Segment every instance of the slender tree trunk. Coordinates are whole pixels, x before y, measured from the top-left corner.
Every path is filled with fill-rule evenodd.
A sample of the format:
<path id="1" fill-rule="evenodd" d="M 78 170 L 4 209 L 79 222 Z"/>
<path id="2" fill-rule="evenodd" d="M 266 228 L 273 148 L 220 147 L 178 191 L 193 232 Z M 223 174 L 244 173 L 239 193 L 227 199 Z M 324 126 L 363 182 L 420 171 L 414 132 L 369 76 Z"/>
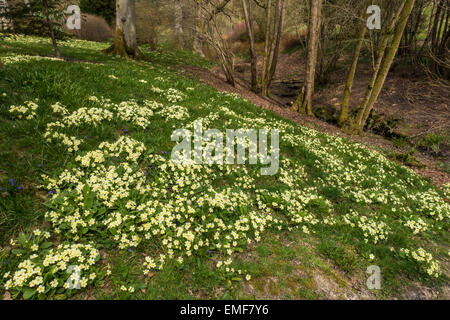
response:
<path id="1" fill-rule="evenodd" d="M 364 111 L 366 108 L 368 102 L 373 90 L 376 81 L 384 58 L 386 49 L 395 27 L 402 12 L 404 7 L 404 3 L 402 3 L 395 14 L 391 16 L 391 21 L 379 43 L 377 54 L 377 59 L 373 69 L 373 73 L 368 85 L 365 95 L 359 109 L 359 110 L 355 121 L 357 125 L 363 121 Z"/>
<path id="2" fill-rule="evenodd" d="M 391 46 L 388 51 L 382 64 L 370 96 L 368 100 L 367 104 L 364 109 L 361 108 L 358 115 L 358 121 L 356 124 L 356 128 L 360 134 L 362 133 L 366 121 L 382 89 L 393 61 L 398 50 L 398 48 L 410 15 L 414 6 L 415 0 L 405 0 L 404 5 L 402 12 L 400 16 L 399 22 L 394 35 Z"/>
<path id="3" fill-rule="evenodd" d="M 251 91 L 255 92 L 255 93 L 259 92 L 258 84 L 257 63 L 257 57 L 255 48 L 254 27 L 253 13 L 252 4 L 249 0 L 242 0 L 242 4 L 244 13 L 244 17 L 246 25 L 248 35 L 249 39 L 250 50 L 251 70 Z"/>
<path id="4" fill-rule="evenodd" d="M 360 31 L 358 35 L 358 41 L 356 45 L 351 66 L 349 72 L 345 87 L 343 99 L 341 107 L 340 115 L 338 121 L 339 126 L 343 126 L 347 122 L 348 118 L 349 104 L 351 94 L 354 78 L 356 71 L 361 50 L 367 30 L 366 21 L 365 16 L 366 18 L 366 7 L 364 10 L 362 17 L 362 25 Z"/>
<path id="5" fill-rule="evenodd" d="M 49 9 L 47 0 L 42 0 L 43 10 L 43 12 L 45 16 L 47 26 L 48 26 L 52 42 L 53 47 L 55 52 L 55 56 L 58 58 L 60 58 L 61 57 L 55 34 L 53 25 L 51 20 L 50 17 Z"/>
<path id="6" fill-rule="evenodd" d="M 174 22 L 175 35 L 177 44 L 179 48 L 185 48 L 184 44 L 183 23 L 183 13 L 181 0 L 174 0 L 174 13 L 175 17 Z"/>
<path id="7" fill-rule="evenodd" d="M 413 36 L 413 44 L 412 42 L 414 54 L 417 54 L 417 37 L 419 30 L 420 25 L 423 17 L 424 8 L 425 4 L 425 1 L 422 1 L 419 6 L 416 18 L 415 23 L 413 26 L 412 32 Z"/>
<path id="8" fill-rule="evenodd" d="M 447 78 L 449 73 L 448 67 L 445 66 L 446 62 L 448 64 L 448 49 L 449 45 L 448 43 L 449 35 L 450 31 L 448 30 L 449 10 L 450 7 L 448 1 L 440 1 L 439 6 L 440 14 L 436 16 L 436 19 L 433 24 L 432 35 L 432 42 L 430 50 L 430 65 L 429 67 L 432 73 L 441 77 Z"/>
<path id="9" fill-rule="evenodd" d="M 136 34 L 136 21 L 135 0 L 116 0 L 116 27 L 114 41 L 113 45 L 104 52 L 120 55 L 127 58 L 132 58 L 136 59 L 140 58 L 140 54 L 137 43 Z"/>
<path id="10" fill-rule="evenodd" d="M 272 17 L 271 8 L 272 10 L 272 0 L 268 0 L 266 11 L 266 35 L 264 53 L 262 69 L 261 85 L 262 95 L 266 95 L 268 94 L 267 89 L 267 84 L 265 84 L 266 78 L 265 74 L 266 75 L 268 68 L 270 53 L 270 46 L 272 39 L 271 27 Z"/>
<path id="11" fill-rule="evenodd" d="M 274 16 L 272 19 L 271 6 L 272 2 L 269 0 L 267 11 L 266 39 L 265 46 L 265 51 L 262 74 L 261 85 L 261 93 L 265 96 L 269 96 L 269 91 L 276 69 L 277 64 L 282 31 L 285 4 L 285 0 L 276 0 Z M 273 31 L 271 27 L 273 21 Z"/>
<path id="12" fill-rule="evenodd" d="M 444 12 L 445 15 L 444 9 L 443 11 L 444 1 L 446 0 L 441 0 L 437 5 L 435 17 L 433 25 L 431 31 L 431 46 L 432 48 L 436 47 L 436 42 L 438 41 L 439 37 L 439 33 L 437 32 L 439 24 L 439 22 L 441 19 L 441 14 Z"/>
<path id="13" fill-rule="evenodd" d="M 203 53 L 201 42 L 202 36 L 201 36 L 204 31 L 204 28 L 202 23 L 201 12 L 201 6 L 202 0 L 195 0 L 195 30 L 193 44 L 193 51 L 197 54 L 204 58 L 205 56 L 204 51 Z"/>
<path id="14" fill-rule="evenodd" d="M 274 40 L 272 45 L 270 65 L 269 74 L 269 88 L 276 71 L 276 67 L 278 62 L 279 50 L 280 45 L 281 41 L 282 30 L 284 18 L 285 0 L 278 0 L 276 8 L 275 17 L 275 29 Z"/>
<path id="15" fill-rule="evenodd" d="M 315 76 L 317 60 L 318 47 L 320 35 L 321 22 L 322 0 L 310 0 L 310 16 L 308 30 L 308 54 L 305 79 L 305 83 L 299 96 L 293 106 L 294 110 L 313 116 L 312 107 L 312 102 L 314 91 Z"/>
<path id="16" fill-rule="evenodd" d="M 430 38 L 433 24 L 433 22 L 435 18 L 437 7 L 438 3 L 436 1 L 438 0 L 434 0 L 433 3 L 432 11 L 431 12 L 428 26 L 427 31 L 427 35 L 426 39 L 425 39 L 420 52 L 419 51 L 419 56 L 422 51 L 425 45 L 427 45 L 428 42 Z"/>

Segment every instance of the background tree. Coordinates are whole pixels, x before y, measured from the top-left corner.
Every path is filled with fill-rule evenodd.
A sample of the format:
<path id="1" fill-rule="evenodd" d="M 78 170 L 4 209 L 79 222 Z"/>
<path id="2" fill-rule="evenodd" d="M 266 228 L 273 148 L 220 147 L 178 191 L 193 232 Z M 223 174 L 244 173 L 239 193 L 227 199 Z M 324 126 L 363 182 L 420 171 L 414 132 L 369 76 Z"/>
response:
<path id="1" fill-rule="evenodd" d="M 58 45 L 56 39 L 54 24 L 50 17 L 50 9 L 55 8 L 49 6 L 53 4 L 48 2 L 51 0 L 42 0 L 42 8 L 45 19 L 46 25 L 49 31 L 56 57 L 59 58 L 61 57 Z"/>
<path id="2" fill-rule="evenodd" d="M 260 90 L 258 81 L 257 64 L 257 55 L 255 45 L 255 34 L 254 29 L 255 23 L 253 15 L 253 2 L 248 0 L 242 0 L 242 4 L 245 22 L 248 36 L 249 40 L 249 49 L 251 68 L 251 90 L 254 92 L 259 92 Z"/>
<path id="3" fill-rule="evenodd" d="M 202 46 L 202 35 L 204 32 L 204 26 L 202 16 L 202 6 L 203 0 L 194 0 L 195 2 L 193 8 L 194 6 L 195 12 L 194 17 L 195 23 L 194 32 L 193 47 L 193 51 L 202 57 L 205 57 Z"/>
<path id="4" fill-rule="evenodd" d="M 249 41 L 249 47 L 251 66 L 251 89 L 253 92 L 260 93 L 264 96 L 269 96 L 270 92 L 270 88 L 275 74 L 277 65 L 283 28 L 286 5 L 286 0 L 269 0 L 265 3 L 253 0 L 242 0 L 241 3 L 247 34 Z M 257 63 L 258 59 L 256 48 L 256 41 L 257 35 L 255 31 L 255 26 L 259 26 L 257 30 L 263 31 L 264 47 L 262 62 L 261 77 L 258 77 Z M 258 21 L 257 16 L 253 8 L 254 4 L 264 10 L 264 22 Z"/>
<path id="5" fill-rule="evenodd" d="M 367 7 L 368 1 L 365 1 L 363 6 L 362 11 L 361 17 L 359 21 L 360 29 L 357 40 L 350 68 L 344 90 L 344 93 L 342 101 L 340 114 L 338 120 L 338 125 L 343 126 L 348 120 L 349 106 L 351 93 L 354 79 L 361 51 L 367 30 L 366 20 L 367 14 Z"/>
<path id="6" fill-rule="evenodd" d="M 174 16 L 174 25 L 176 42 L 178 47 L 181 48 L 185 48 L 185 40 L 183 28 L 183 20 L 184 18 L 183 13 L 182 0 L 173 0 Z"/>
<path id="7" fill-rule="evenodd" d="M 299 112 L 309 114 L 307 115 L 313 116 L 312 107 L 312 101 L 314 92 L 317 57 L 318 46 L 319 44 L 321 20 L 322 8 L 322 0 L 310 0 L 310 13 L 308 29 L 308 52 L 305 79 L 305 83 L 299 96 L 293 106 L 293 109 Z"/>
<path id="8" fill-rule="evenodd" d="M 235 87 L 236 81 L 234 72 L 235 64 L 235 56 L 230 48 L 228 40 L 225 37 L 223 33 L 224 27 L 224 19 L 228 21 L 231 17 L 226 11 L 227 6 L 231 0 L 222 0 L 216 1 L 210 0 L 212 1 L 203 1 L 199 3 L 201 10 L 200 16 L 202 20 L 201 24 L 204 28 L 204 32 L 197 34 L 201 39 L 209 44 L 214 50 L 228 83 Z"/>
<path id="9" fill-rule="evenodd" d="M 140 53 L 137 42 L 136 33 L 136 21 L 135 0 L 116 0 L 116 26 L 114 38 L 114 44 L 104 52 L 120 55 L 127 58 L 133 58 L 135 59 L 140 58 Z"/>
<path id="10" fill-rule="evenodd" d="M 9 21 L 12 27 L 5 31 L 7 32 L 22 33 L 22 34 L 46 36 L 50 37 L 55 52 L 55 56 L 59 58 L 61 56 L 57 42 L 57 39 L 64 39 L 65 35 L 62 28 L 66 21 L 65 19 L 63 7 L 61 2 L 56 0 L 31 0 L 27 2 L 18 1 L 9 3 L 9 10 L 3 12 L 3 17 Z"/>
<path id="11" fill-rule="evenodd" d="M 449 57 L 450 41 L 450 26 L 449 22 L 450 8 L 450 2 L 447 0 L 435 0 L 433 3 L 433 12 L 430 21 L 429 29 L 427 37 L 420 51 L 425 53 L 427 59 L 427 64 L 428 68 L 427 70 L 432 77 L 442 78 L 448 80 L 450 79 L 450 61 Z M 423 48 L 425 48 L 425 52 L 424 52 Z"/>
<path id="12" fill-rule="evenodd" d="M 262 70 L 261 83 L 261 94 L 264 96 L 269 96 L 270 85 L 271 85 L 276 69 L 280 47 L 281 36 L 282 34 L 283 20 L 285 4 L 285 0 L 275 0 L 275 8 L 272 16 L 272 0 L 268 0 L 266 11 L 266 37 Z"/>
<path id="13" fill-rule="evenodd" d="M 415 0 L 407 0 L 399 6 L 401 9 L 400 14 L 395 15 L 392 20 L 394 21 L 390 26 L 395 25 L 395 21 L 398 19 L 398 23 L 395 30 L 389 50 L 384 54 L 385 41 L 383 40 L 380 45 L 379 54 L 379 61 L 383 60 L 383 62 L 375 69 L 373 78 L 374 80 L 374 84 L 368 91 L 366 95 L 368 101 L 364 101 L 359 110 L 355 120 L 354 127 L 357 132 L 362 133 L 364 126 L 375 103 L 381 91 L 396 54 L 408 20 L 414 6 Z M 389 37 L 389 33 L 383 37 L 385 38 Z"/>

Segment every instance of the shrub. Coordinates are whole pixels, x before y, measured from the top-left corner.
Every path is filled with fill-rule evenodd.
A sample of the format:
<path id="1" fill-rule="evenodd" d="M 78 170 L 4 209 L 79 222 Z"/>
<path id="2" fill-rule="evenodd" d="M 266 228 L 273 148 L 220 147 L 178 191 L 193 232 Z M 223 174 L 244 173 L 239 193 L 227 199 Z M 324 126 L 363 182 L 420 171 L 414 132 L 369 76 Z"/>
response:
<path id="1" fill-rule="evenodd" d="M 80 0 L 80 6 L 81 12 L 86 13 L 97 15 L 103 17 L 108 23 L 112 23 L 115 17 L 115 0 L 98 0 L 94 1 L 88 0 Z"/>
<path id="2" fill-rule="evenodd" d="M 304 35 L 297 35 L 289 34 L 284 36 L 282 40 L 281 47 L 282 51 L 290 51 L 295 49 L 298 48 L 304 47 L 306 44 L 306 36 Z"/>
<path id="3" fill-rule="evenodd" d="M 112 36 L 112 29 L 108 24 L 103 17 L 96 16 L 91 14 L 82 14 L 81 30 L 65 31 L 76 36 L 84 40 L 94 41 L 101 42 L 108 41 Z"/>
<path id="4" fill-rule="evenodd" d="M 417 145 L 435 153 L 439 153 L 440 147 L 442 143 L 446 143 L 449 139 L 448 135 L 442 132 L 439 132 L 435 133 L 431 133 L 424 136 L 418 141 Z"/>

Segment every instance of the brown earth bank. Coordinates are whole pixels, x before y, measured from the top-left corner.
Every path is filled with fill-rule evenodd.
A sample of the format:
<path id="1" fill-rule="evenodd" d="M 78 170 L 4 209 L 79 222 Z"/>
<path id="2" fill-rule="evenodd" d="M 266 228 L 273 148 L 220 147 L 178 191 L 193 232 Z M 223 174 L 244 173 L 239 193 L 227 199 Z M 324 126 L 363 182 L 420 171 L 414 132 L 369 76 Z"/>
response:
<path id="1" fill-rule="evenodd" d="M 450 100 L 450 86 L 429 80 L 422 74 L 416 74 L 416 70 L 400 65 L 394 68 L 389 75 L 383 90 L 375 106 L 375 115 L 380 121 L 394 124 L 387 135 L 374 129 L 366 131 L 364 136 L 347 134 L 334 124 L 332 118 L 339 113 L 347 70 L 343 68 L 339 69 L 331 74 L 327 85 L 317 90 L 314 98 L 315 112 L 323 113 L 322 119 L 311 117 L 294 112 L 290 108 L 291 102 L 295 100 L 302 83 L 301 76 L 304 72 L 303 59 L 300 52 L 281 54 L 271 89 L 271 98 L 263 97 L 250 91 L 250 64 L 240 60 L 236 67 L 237 79 L 236 87 L 229 85 L 221 69 L 217 67 L 210 70 L 192 66 L 185 66 L 181 68 L 182 72 L 212 86 L 220 91 L 239 94 L 243 98 L 262 108 L 270 110 L 301 125 L 308 127 L 333 135 L 344 136 L 355 142 L 360 142 L 373 149 L 383 149 L 389 156 L 409 154 L 413 144 L 426 134 L 437 132 L 450 132 L 450 108 L 448 104 Z M 450 165 L 450 147 L 444 143 L 440 147 L 438 152 L 431 152 L 425 149 L 416 148 L 413 157 L 411 168 L 420 175 L 430 179 L 435 185 L 440 186 L 450 182 L 450 176 L 448 172 Z M 370 75 L 370 68 L 362 64 L 356 75 L 350 103 L 354 108 L 362 100 Z M 391 137 L 405 137 L 410 142 L 400 145 L 394 144 Z M 330 119 L 326 116 L 331 114 Z"/>

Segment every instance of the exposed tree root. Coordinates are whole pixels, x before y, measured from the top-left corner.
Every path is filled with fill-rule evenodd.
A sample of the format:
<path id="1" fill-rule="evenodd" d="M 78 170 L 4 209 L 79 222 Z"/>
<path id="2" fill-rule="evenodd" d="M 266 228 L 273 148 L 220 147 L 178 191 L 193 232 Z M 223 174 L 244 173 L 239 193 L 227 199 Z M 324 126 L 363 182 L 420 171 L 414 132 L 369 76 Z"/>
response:
<path id="1" fill-rule="evenodd" d="M 139 48 L 135 49 L 127 47 L 125 41 L 124 35 L 122 31 L 118 28 L 116 28 L 116 33 L 114 38 L 114 42 L 111 46 L 101 52 L 112 55 L 118 55 L 126 58 L 127 59 L 141 60 L 145 60 L 145 56 Z"/>

